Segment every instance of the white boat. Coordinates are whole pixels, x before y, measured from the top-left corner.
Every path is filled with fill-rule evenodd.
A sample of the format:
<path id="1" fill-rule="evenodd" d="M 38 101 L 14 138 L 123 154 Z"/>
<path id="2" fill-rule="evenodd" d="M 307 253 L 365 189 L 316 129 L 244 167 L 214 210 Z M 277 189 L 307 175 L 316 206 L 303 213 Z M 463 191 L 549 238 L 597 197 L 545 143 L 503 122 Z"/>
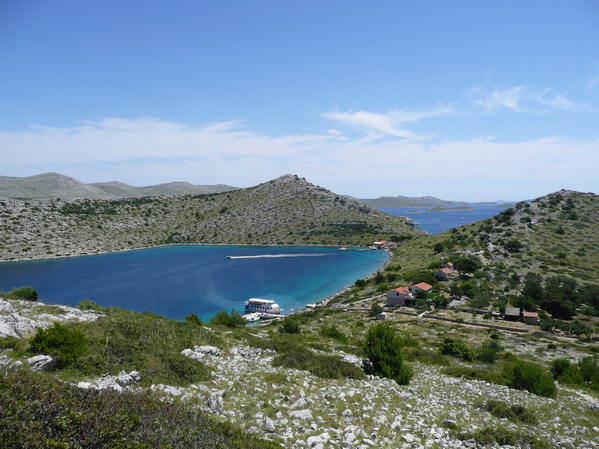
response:
<path id="1" fill-rule="evenodd" d="M 250 298 L 245 304 L 245 313 L 257 312 L 276 315 L 281 313 L 283 310 L 274 300 L 255 298 Z"/>
<path id="2" fill-rule="evenodd" d="M 257 312 L 253 312 L 249 313 L 242 316 L 247 320 L 245 321 L 252 322 L 259 321 L 261 317 L 261 313 Z"/>

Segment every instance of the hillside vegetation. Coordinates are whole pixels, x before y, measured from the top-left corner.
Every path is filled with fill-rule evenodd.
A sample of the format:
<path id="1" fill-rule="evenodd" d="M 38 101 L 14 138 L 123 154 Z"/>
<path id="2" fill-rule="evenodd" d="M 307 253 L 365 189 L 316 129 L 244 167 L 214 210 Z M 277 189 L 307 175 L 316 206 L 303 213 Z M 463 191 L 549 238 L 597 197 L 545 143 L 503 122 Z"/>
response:
<path id="1" fill-rule="evenodd" d="M 414 227 L 413 222 L 407 218 L 390 216 L 360 202 L 344 198 L 293 175 L 286 175 L 275 180 L 250 188 L 215 194 L 132 198 L 116 200 L 30 201 L 0 200 L 0 260 L 4 261 L 55 257 L 108 252 L 166 244 L 310 244 L 363 245 L 381 239 L 405 240 L 424 233 Z"/>

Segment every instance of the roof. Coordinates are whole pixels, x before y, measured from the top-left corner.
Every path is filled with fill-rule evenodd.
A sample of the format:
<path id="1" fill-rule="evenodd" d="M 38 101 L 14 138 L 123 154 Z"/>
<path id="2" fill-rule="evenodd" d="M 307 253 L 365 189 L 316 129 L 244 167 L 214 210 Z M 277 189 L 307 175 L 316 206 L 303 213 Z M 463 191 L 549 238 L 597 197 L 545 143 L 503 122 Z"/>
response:
<path id="1" fill-rule="evenodd" d="M 391 291 L 396 291 L 400 293 L 405 294 L 409 292 L 409 288 L 407 287 L 401 287 L 393 290 Z"/>
<path id="2" fill-rule="evenodd" d="M 452 274 L 453 272 L 454 271 L 450 268 L 442 268 L 438 271 L 440 271 L 446 274 Z"/>
<path id="3" fill-rule="evenodd" d="M 524 311 L 523 313 L 523 317 L 536 318 L 538 318 L 538 313 L 536 312 L 530 312 Z"/>
<path id="4" fill-rule="evenodd" d="M 421 289 L 424 290 L 428 290 L 433 288 L 432 286 L 424 282 L 419 283 L 414 285 L 412 285 L 412 288 L 416 287 Z"/>

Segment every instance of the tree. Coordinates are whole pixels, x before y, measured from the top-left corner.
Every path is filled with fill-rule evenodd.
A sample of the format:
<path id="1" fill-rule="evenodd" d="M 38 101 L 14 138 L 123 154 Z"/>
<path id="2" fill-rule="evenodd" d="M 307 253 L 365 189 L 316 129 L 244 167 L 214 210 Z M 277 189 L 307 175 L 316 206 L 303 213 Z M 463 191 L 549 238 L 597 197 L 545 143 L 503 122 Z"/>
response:
<path id="1" fill-rule="evenodd" d="M 395 380 L 399 385 L 407 385 L 413 376 L 413 371 L 411 367 L 404 362 L 401 350 L 402 344 L 402 339 L 390 327 L 383 323 L 378 323 L 373 325 L 368 329 L 364 343 L 364 349 L 368 359 L 364 364 L 364 368 L 367 374 L 374 374 L 383 377 Z"/>
<path id="2" fill-rule="evenodd" d="M 29 286 L 22 286 L 24 287 L 14 288 L 8 294 L 13 295 L 19 299 L 31 301 L 37 301 L 39 296 L 36 290 Z"/>

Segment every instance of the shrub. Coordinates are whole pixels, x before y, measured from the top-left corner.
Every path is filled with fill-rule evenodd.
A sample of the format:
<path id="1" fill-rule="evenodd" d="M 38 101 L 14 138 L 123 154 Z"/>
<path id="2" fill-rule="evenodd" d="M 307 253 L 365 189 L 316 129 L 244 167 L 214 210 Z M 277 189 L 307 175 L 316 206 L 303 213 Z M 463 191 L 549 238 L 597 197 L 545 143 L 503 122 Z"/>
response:
<path id="1" fill-rule="evenodd" d="M 196 315 L 194 314 L 190 314 L 192 315 L 186 316 L 186 322 L 190 323 L 194 325 L 201 326 L 203 325 L 203 321 Z"/>
<path id="2" fill-rule="evenodd" d="M 14 288 L 8 293 L 19 299 L 31 301 L 37 301 L 39 296 L 37 291 L 31 287 L 27 286 L 23 286 L 25 287 Z"/>
<path id="3" fill-rule="evenodd" d="M 282 332 L 290 334 L 296 334 L 300 333 L 300 326 L 296 319 L 295 318 L 291 316 L 286 316 L 282 322 L 282 326 L 280 330 Z"/>
<path id="4" fill-rule="evenodd" d="M 570 365 L 571 367 L 571 363 L 569 360 L 565 359 L 556 359 L 552 361 L 550 370 L 554 378 L 554 379 L 558 379 L 565 371 Z"/>
<path id="5" fill-rule="evenodd" d="M 373 317 L 377 317 L 379 314 L 383 312 L 383 308 L 378 304 L 377 303 L 373 303 L 369 311 L 368 316 Z"/>
<path id="6" fill-rule="evenodd" d="M 61 364 L 70 364 L 87 351 L 87 341 L 84 334 L 81 331 L 56 323 L 53 326 L 47 329 L 38 328 L 36 334 L 29 343 L 29 352 L 36 354 L 43 354 L 55 356 Z"/>
<path id="7" fill-rule="evenodd" d="M 12 336 L 6 336 L 4 337 L 0 337 L 0 350 L 10 349 L 15 350 L 21 349 L 23 345 L 23 341 L 20 339 L 16 337 Z"/>
<path id="8" fill-rule="evenodd" d="M 347 336 L 335 326 L 331 326 L 323 327 L 320 331 L 320 336 L 331 338 L 336 340 L 342 343 L 346 343 L 347 341 Z"/>
<path id="9" fill-rule="evenodd" d="M 476 354 L 478 359 L 485 363 L 489 363 L 490 364 L 495 363 L 499 356 L 499 353 L 502 349 L 500 345 L 495 340 L 491 340 L 482 344 Z"/>
<path id="10" fill-rule="evenodd" d="M 520 421 L 526 423 L 532 424 L 536 422 L 536 418 L 533 412 L 528 411 L 524 406 L 513 404 L 511 405 L 504 401 L 490 399 L 480 407 L 498 418 L 505 418 L 511 421 Z"/>
<path id="11" fill-rule="evenodd" d="M 466 361 L 471 361 L 475 359 L 475 354 L 473 350 L 469 347 L 462 341 L 458 340 L 454 340 L 450 338 L 445 338 L 443 342 L 440 347 L 440 353 L 444 355 L 450 355 L 462 359 Z"/>
<path id="12" fill-rule="evenodd" d="M 378 323 L 373 325 L 368 329 L 364 345 L 364 349 L 368 359 L 364 364 L 364 369 L 367 374 L 373 374 L 395 380 L 399 385 L 408 385 L 413 375 L 413 371 L 411 367 L 404 362 L 401 350 L 402 342 L 400 337 L 388 326 L 383 323 Z"/>
<path id="13" fill-rule="evenodd" d="M 579 361 L 578 366 L 580 370 L 582 376 L 585 382 L 599 383 L 599 367 L 596 360 L 592 357 L 586 357 Z"/>
<path id="14" fill-rule="evenodd" d="M 98 311 L 102 309 L 102 307 L 100 306 L 95 302 L 91 300 L 87 299 L 83 299 L 77 303 L 76 308 L 80 309 L 81 310 L 89 310 Z"/>
<path id="15" fill-rule="evenodd" d="M 508 386 L 517 389 L 525 390 L 537 395 L 552 398 L 557 397 L 557 388 L 551 375 L 544 369 L 540 366 L 533 363 L 521 361 L 517 361 L 512 365 L 508 365 L 504 374 L 508 382 Z"/>
<path id="16" fill-rule="evenodd" d="M 209 323 L 215 325 L 223 325 L 227 327 L 232 328 L 244 327 L 247 322 L 243 317 L 236 309 L 232 309 L 230 316 L 226 311 L 222 311 L 218 312 L 215 316 L 210 319 Z"/>

